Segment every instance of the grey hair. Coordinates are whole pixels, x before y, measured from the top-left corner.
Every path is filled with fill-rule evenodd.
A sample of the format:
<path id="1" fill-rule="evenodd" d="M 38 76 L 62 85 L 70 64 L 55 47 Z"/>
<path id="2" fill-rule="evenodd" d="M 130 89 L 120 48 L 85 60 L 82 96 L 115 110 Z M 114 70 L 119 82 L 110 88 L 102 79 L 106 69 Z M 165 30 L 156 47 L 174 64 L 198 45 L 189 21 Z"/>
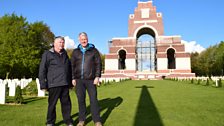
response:
<path id="1" fill-rule="evenodd" d="M 55 40 L 59 38 L 63 40 L 64 42 L 65 40 L 63 36 L 57 36 L 53 39 Z"/>
<path id="2" fill-rule="evenodd" d="M 80 34 L 79 32 L 79 36 L 83 35 L 87 37 L 88 37 L 87 33 L 85 32 L 81 32 Z"/>

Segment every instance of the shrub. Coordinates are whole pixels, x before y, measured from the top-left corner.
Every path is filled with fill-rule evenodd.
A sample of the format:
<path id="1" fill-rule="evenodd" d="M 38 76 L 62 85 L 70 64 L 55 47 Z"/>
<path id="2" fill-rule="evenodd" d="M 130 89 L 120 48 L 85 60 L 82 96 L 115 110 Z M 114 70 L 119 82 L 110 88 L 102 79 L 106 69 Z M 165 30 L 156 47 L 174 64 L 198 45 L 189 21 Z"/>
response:
<path id="1" fill-rule="evenodd" d="M 209 79 L 207 78 L 206 82 L 206 86 L 209 86 Z"/>
<path id="2" fill-rule="evenodd" d="M 102 80 L 101 84 L 105 84 L 105 82 L 106 81 Z"/>
<path id="3" fill-rule="evenodd" d="M 192 77 L 191 82 L 192 85 L 194 83 L 194 79 Z"/>
<path id="4" fill-rule="evenodd" d="M 14 98 L 14 102 L 18 104 L 21 104 L 23 102 L 22 91 L 20 86 L 17 86 L 16 89 L 15 97 Z"/>
<path id="5" fill-rule="evenodd" d="M 5 96 L 9 96 L 9 88 L 10 87 L 6 86 L 6 92 Z"/>
<path id="6" fill-rule="evenodd" d="M 220 78 L 218 81 L 218 87 L 222 87 L 222 82 Z"/>
<path id="7" fill-rule="evenodd" d="M 197 81 L 198 86 L 200 84 L 201 80 L 199 78 Z"/>
<path id="8" fill-rule="evenodd" d="M 23 90 L 23 94 L 26 95 L 37 96 L 38 92 L 37 85 L 35 81 L 33 81 L 27 85 Z"/>

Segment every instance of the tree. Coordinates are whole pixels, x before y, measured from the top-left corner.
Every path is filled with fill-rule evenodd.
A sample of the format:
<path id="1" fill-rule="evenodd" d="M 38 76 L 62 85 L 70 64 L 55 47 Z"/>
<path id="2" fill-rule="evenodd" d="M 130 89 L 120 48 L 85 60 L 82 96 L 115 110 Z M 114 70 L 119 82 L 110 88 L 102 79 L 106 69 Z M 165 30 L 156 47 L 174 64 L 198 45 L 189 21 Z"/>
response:
<path id="1" fill-rule="evenodd" d="M 106 70 L 105 69 L 105 54 L 101 54 L 101 59 L 102 67 L 102 71 Z"/>
<path id="2" fill-rule="evenodd" d="M 215 55 L 213 56 L 215 61 L 214 64 L 214 65 L 211 70 L 213 75 L 218 75 L 216 76 L 223 75 L 223 71 L 224 59 L 224 51 L 223 53 L 224 47 L 224 42 L 222 42 L 220 43 L 216 46 L 214 47 L 216 47 L 215 50 Z"/>
<path id="3" fill-rule="evenodd" d="M 23 63 L 26 69 L 30 69 L 28 70 L 31 72 L 27 73 L 33 75 L 30 77 L 36 78 L 38 74 L 38 70 L 41 57 L 44 51 L 49 49 L 50 48 L 50 44 L 53 43 L 54 39 L 54 35 L 50 30 L 50 29 L 47 25 L 42 22 L 36 22 L 34 23 L 29 25 L 27 39 L 28 39 L 27 44 L 27 46 L 30 48 L 27 48 L 27 52 L 31 52 L 30 53 L 26 58 L 27 59 L 22 61 L 24 61 Z M 26 76 L 28 76 L 27 74 Z"/>
<path id="4" fill-rule="evenodd" d="M 20 64 L 19 57 L 18 53 L 22 50 L 19 48 L 25 44 L 21 44 L 24 42 L 26 34 L 26 28 L 28 27 L 28 23 L 24 20 L 26 20 L 25 18 L 21 16 L 19 17 L 14 14 L 10 15 L 12 16 L 7 15 L 3 16 L 0 20 L 0 62 L 1 66 L 5 68 L 4 70 L 6 70 L 3 72 L 6 72 L 6 79 L 10 75 L 13 69 L 14 68 Z M 19 45 L 20 44 L 22 45 Z"/>
<path id="5" fill-rule="evenodd" d="M 4 76 L 11 78 L 33 77 L 33 78 L 37 77 L 38 69 L 41 57 L 41 55 L 45 49 L 49 48 L 49 43 L 53 41 L 54 37 L 54 35 L 47 26 L 47 25 L 42 22 L 36 22 L 32 24 L 29 24 L 23 16 L 18 16 L 14 14 L 10 15 L 6 15 L 0 18 L 0 67 L 2 71 L 3 70 L 0 74 L 2 74 L 1 77 Z"/>
<path id="6" fill-rule="evenodd" d="M 199 57 L 199 53 L 195 52 L 196 53 L 191 53 L 191 69 L 193 73 L 196 73 L 196 76 L 201 75 L 201 72 L 199 66 L 200 66 L 198 61 Z"/>
<path id="7" fill-rule="evenodd" d="M 204 51 L 199 54 L 197 53 L 192 53 L 191 56 L 191 64 L 192 72 L 196 73 L 197 76 L 218 76 L 223 75 L 224 69 L 224 43 L 222 40 L 219 44 L 212 46 L 211 46 Z"/>
<path id="8" fill-rule="evenodd" d="M 71 59 L 72 53 L 74 49 L 66 49 L 69 59 L 70 57 Z"/>

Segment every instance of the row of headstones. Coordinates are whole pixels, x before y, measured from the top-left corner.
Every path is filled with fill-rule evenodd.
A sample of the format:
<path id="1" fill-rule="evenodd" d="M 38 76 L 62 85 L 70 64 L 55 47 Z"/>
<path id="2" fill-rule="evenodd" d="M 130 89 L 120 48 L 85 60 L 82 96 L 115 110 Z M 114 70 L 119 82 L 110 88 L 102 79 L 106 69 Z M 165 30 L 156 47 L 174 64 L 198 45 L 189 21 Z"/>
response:
<path id="1" fill-rule="evenodd" d="M 178 77 L 177 79 L 181 81 L 182 80 L 186 80 L 191 79 L 198 80 L 207 81 L 205 80 L 209 79 L 209 77 L 205 77 L 201 76 L 203 77 L 194 77 L 190 78 L 184 77 Z M 211 80 L 215 82 L 215 86 L 218 86 L 218 81 L 219 79 L 224 80 L 224 77 L 223 76 L 219 77 L 221 76 L 213 76 L 212 75 Z"/>
<path id="2" fill-rule="evenodd" d="M 113 78 L 102 78 L 104 77 L 100 78 L 100 82 L 103 84 L 111 82 L 120 82 L 125 80 L 129 80 L 131 78 L 127 77 Z"/>
<path id="3" fill-rule="evenodd" d="M 17 79 L 9 80 L 11 79 L 6 79 L 4 80 L 0 79 L 0 104 L 5 104 L 6 90 L 6 86 L 8 86 L 9 90 L 9 96 L 15 96 L 17 84 L 18 85 L 22 88 L 20 89 L 22 89 L 26 87 L 31 81 L 32 83 L 32 78 L 28 79 L 20 79 L 22 80 Z M 37 78 L 36 80 L 38 92 L 38 97 L 42 97 L 45 96 L 45 92 L 41 90 L 40 89 L 39 79 Z"/>

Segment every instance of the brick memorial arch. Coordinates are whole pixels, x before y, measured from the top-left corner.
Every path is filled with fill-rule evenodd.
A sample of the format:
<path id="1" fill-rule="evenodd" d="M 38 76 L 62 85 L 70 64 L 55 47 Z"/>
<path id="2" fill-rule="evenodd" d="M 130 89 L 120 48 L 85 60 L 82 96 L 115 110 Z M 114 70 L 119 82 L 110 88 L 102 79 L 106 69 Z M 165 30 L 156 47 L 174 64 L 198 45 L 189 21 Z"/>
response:
<path id="1" fill-rule="evenodd" d="M 164 29 L 162 17 L 162 13 L 158 13 L 152 1 L 143 2 L 139 1 L 136 9 L 135 7 L 134 14 L 129 14 L 128 27 L 128 37 L 124 38 L 119 37 L 113 38 L 109 43 L 109 54 L 106 54 L 105 61 L 105 70 L 102 78 L 126 78 L 126 77 L 134 79 L 159 79 L 163 77 L 193 77 L 196 75 L 191 72 L 190 54 L 185 52 L 185 48 L 183 43 L 181 43 L 181 36 L 164 36 Z"/>

